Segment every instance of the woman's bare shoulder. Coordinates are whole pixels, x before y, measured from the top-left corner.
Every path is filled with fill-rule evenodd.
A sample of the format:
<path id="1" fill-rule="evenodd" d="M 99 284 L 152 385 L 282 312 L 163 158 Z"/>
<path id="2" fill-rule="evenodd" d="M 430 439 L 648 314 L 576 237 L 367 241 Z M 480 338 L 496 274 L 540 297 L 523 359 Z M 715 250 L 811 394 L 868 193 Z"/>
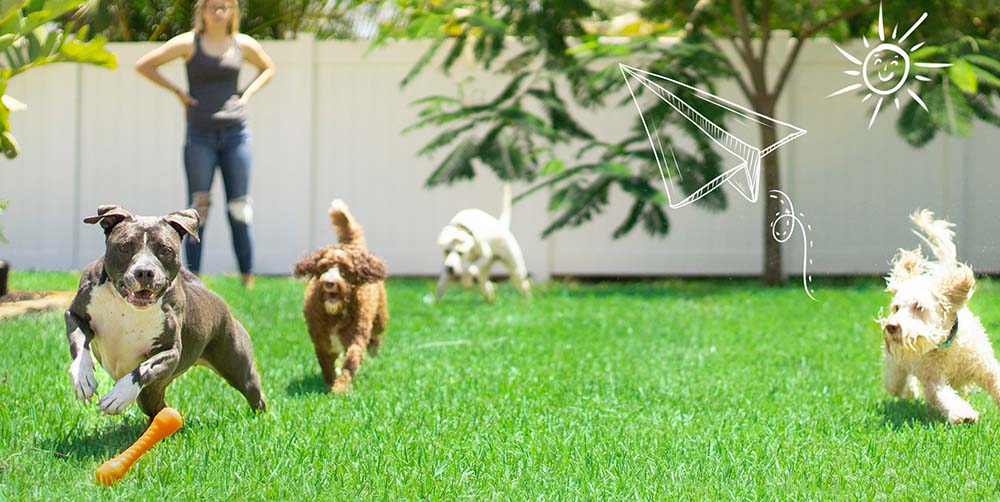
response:
<path id="1" fill-rule="evenodd" d="M 195 40 L 193 31 L 189 31 L 175 36 L 169 40 L 163 46 L 172 52 L 172 53 L 181 55 L 186 59 L 192 55 L 194 51 L 194 42 Z"/>
<path id="2" fill-rule="evenodd" d="M 188 31 L 175 36 L 166 42 L 170 44 L 193 46 L 194 40 L 194 31 Z"/>
<path id="3" fill-rule="evenodd" d="M 186 61 L 192 57 L 194 53 L 194 37 L 193 32 L 188 32 L 177 35 L 150 51 L 136 63 L 140 65 L 146 65 L 151 64 L 155 67 L 169 62 L 175 59 L 180 58 Z"/>
<path id="4" fill-rule="evenodd" d="M 254 49 L 260 47 L 260 43 L 255 39 L 251 36 L 243 33 L 236 33 L 235 38 L 238 44 L 243 48 L 249 48 Z"/>

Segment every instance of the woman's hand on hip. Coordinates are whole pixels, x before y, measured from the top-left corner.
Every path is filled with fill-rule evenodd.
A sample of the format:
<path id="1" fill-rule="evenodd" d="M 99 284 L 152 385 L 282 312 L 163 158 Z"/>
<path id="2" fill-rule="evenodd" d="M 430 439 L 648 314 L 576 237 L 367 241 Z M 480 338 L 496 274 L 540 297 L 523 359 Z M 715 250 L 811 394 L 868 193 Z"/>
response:
<path id="1" fill-rule="evenodd" d="M 175 93 L 183 105 L 187 106 L 185 107 L 196 106 L 198 103 L 198 101 L 190 96 L 188 93 L 182 90 L 176 90 Z"/>

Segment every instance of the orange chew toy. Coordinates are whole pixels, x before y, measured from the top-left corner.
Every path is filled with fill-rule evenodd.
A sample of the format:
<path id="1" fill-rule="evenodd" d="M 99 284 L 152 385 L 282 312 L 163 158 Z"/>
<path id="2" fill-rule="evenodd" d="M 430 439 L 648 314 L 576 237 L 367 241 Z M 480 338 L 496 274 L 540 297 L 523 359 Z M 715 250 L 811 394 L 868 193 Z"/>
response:
<path id="1" fill-rule="evenodd" d="M 120 454 L 102 464 L 96 471 L 96 479 L 99 484 L 111 485 L 123 478 L 126 473 L 136 460 L 160 441 L 176 432 L 183 424 L 182 417 L 175 408 L 166 407 L 157 414 L 148 428 L 132 445 Z"/>

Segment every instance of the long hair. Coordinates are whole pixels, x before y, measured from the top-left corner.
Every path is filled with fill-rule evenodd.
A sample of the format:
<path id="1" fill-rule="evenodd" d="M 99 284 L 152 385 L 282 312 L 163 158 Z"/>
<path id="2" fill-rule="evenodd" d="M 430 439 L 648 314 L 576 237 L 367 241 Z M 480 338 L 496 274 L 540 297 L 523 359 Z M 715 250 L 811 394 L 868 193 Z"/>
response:
<path id="1" fill-rule="evenodd" d="M 197 0 L 194 9 L 194 30 L 198 33 L 203 33 L 205 28 L 204 23 L 204 13 L 208 0 Z M 239 0 L 225 0 L 233 5 L 233 10 L 232 15 L 228 27 L 228 34 L 233 35 L 239 32 L 240 14 Z"/>

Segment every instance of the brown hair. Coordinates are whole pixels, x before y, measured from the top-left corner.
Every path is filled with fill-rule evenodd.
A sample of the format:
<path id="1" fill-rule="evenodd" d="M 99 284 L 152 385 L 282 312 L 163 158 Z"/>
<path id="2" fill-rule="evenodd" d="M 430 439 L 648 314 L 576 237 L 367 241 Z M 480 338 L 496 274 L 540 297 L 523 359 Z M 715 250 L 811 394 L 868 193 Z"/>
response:
<path id="1" fill-rule="evenodd" d="M 195 13 L 194 20 L 194 31 L 200 33 L 204 33 L 204 13 L 208 0 L 197 0 L 194 9 Z M 233 5 L 233 12 L 228 27 L 228 34 L 232 35 L 239 32 L 240 15 L 239 0 L 224 0 Z"/>

